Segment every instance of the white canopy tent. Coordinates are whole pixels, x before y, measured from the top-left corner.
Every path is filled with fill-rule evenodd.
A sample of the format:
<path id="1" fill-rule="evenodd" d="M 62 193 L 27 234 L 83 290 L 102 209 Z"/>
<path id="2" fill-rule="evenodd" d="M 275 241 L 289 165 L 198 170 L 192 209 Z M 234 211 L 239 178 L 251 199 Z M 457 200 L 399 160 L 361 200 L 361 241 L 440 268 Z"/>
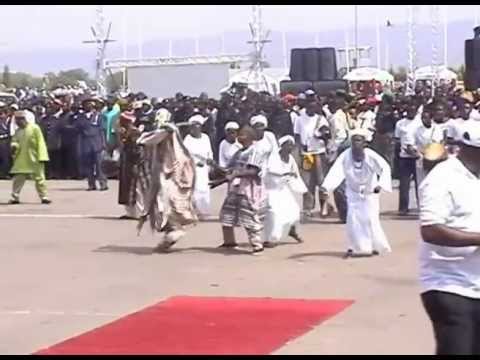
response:
<path id="1" fill-rule="evenodd" d="M 435 70 L 433 66 L 427 66 L 419 68 L 415 72 L 415 80 L 433 80 L 435 77 Z M 449 69 L 445 66 L 438 66 L 438 79 L 448 81 L 457 80 L 458 77 L 456 73 Z"/>
<path id="2" fill-rule="evenodd" d="M 280 80 L 273 77 L 269 75 L 264 72 L 260 73 L 261 79 L 255 79 L 258 73 L 248 70 L 241 71 L 232 75 L 229 80 L 229 85 L 220 91 L 222 93 L 226 91 L 235 83 L 242 83 L 247 84 L 249 88 L 255 91 L 267 91 L 271 94 L 275 95 L 278 94 L 280 88 L 279 84 Z"/>
<path id="3" fill-rule="evenodd" d="M 378 81 L 384 84 L 394 81 L 394 77 L 387 71 L 375 68 L 367 67 L 358 68 L 351 71 L 343 77 L 343 79 L 351 82 L 366 81 L 371 81 L 373 80 Z"/>

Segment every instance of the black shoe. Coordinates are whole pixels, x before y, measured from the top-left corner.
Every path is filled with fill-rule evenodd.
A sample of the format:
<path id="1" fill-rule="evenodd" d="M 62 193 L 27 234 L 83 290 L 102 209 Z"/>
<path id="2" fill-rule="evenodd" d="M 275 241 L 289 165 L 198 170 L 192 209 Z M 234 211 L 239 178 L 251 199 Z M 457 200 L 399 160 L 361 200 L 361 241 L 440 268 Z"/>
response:
<path id="1" fill-rule="evenodd" d="M 98 189 L 95 187 L 90 187 L 85 191 L 95 191 Z"/>
<path id="2" fill-rule="evenodd" d="M 41 202 L 43 204 L 48 205 L 52 203 L 53 202 L 49 199 L 45 198 L 46 199 L 42 199 Z"/>
<path id="3" fill-rule="evenodd" d="M 345 259 L 352 257 L 353 257 L 354 253 L 353 255 L 353 250 L 350 249 L 348 250 L 347 251 L 343 257 Z"/>
<path id="4" fill-rule="evenodd" d="M 268 242 L 264 242 L 263 244 L 264 248 L 273 248 L 277 245 L 275 243 L 267 241 Z"/>
<path id="5" fill-rule="evenodd" d="M 101 186 L 100 191 L 107 191 L 109 188 L 106 186 L 102 187 Z"/>
<path id="6" fill-rule="evenodd" d="M 16 205 L 20 204 L 20 201 L 17 199 L 12 199 L 7 203 L 10 205 Z"/>
<path id="7" fill-rule="evenodd" d="M 374 250 L 373 252 L 372 250 L 372 255 L 375 256 L 381 255 L 380 254 L 378 251 Z"/>
<path id="8" fill-rule="evenodd" d="M 303 243 L 304 242 L 302 238 L 298 235 L 296 231 L 292 229 L 293 230 L 290 230 L 288 235 L 299 243 Z"/>
<path id="9" fill-rule="evenodd" d="M 236 243 L 224 243 L 221 245 L 217 247 L 220 248 L 234 248 L 238 247 L 238 244 Z"/>

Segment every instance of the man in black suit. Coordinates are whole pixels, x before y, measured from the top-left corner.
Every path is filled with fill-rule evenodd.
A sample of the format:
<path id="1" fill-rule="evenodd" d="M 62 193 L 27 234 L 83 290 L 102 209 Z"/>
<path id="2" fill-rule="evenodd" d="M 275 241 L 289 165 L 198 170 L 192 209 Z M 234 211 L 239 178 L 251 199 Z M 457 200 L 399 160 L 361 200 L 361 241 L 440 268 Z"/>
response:
<path id="1" fill-rule="evenodd" d="M 97 190 L 96 181 L 99 182 L 101 191 L 108 190 L 106 177 L 102 170 L 102 157 L 103 153 L 106 149 L 106 141 L 103 129 L 104 117 L 96 108 L 97 99 L 86 99 L 82 104 L 84 111 L 78 118 L 77 123 L 82 143 L 81 151 L 87 174 L 88 182 L 88 191 Z"/>

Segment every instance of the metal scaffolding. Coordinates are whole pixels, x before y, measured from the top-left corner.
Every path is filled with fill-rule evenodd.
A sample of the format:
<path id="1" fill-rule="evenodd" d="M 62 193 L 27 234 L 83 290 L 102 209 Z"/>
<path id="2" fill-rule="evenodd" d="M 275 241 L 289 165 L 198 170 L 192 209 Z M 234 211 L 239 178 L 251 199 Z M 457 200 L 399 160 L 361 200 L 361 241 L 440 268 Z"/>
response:
<path id="1" fill-rule="evenodd" d="M 104 59 L 104 69 L 113 69 L 134 67 L 155 66 L 182 65 L 205 64 L 235 63 L 248 62 L 252 59 L 247 55 L 220 55 L 216 56 L 200 56 L 178 57 L 147 58 L 139 59 Z"/>
<path id="2" fill-rule="evenodd" d="M 416 51 L 415 24 L 416 26 L 415 17 L 415 6 L 411 5 L 408 5 L 407 8 L 408 36 L 408 69 L 406 89 L 406 95 L 414 95 L 415 83 L 416 57 Z"/>

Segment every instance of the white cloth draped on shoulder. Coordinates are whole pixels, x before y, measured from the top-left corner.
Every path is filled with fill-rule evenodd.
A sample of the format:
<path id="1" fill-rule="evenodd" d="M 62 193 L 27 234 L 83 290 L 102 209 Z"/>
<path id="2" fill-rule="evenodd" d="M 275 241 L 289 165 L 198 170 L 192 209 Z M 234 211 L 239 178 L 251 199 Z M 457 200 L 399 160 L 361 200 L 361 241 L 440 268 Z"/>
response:
<path id="1" fill-rule="evenodd" d="M 364 162 L 358 163 L 353 160 L 351 149 L 343 152 L 336 160 L 326 177 L 322 185 L 327 191 L 334 191 L 345 179 L 346 183 L 346 194 L 348 205 L 346 228 L 347 228 L 348 247 L 356 254 L 371 254 L 374 250 L 382 253 L 392 251 L 380 222 L 380 215 L 379 194 L 374 194 L 374 190 L 378 185 L 383 191 L 392 192 L 391 175 L 391 170 L 387 162 L 373 150 L 366 148 Z"/>
<path id="2" fill-rule="evenodd" d="M 275 242 L 281 240 L 289 231 L 292 226 L 299 222 L 300 218 L 300 207 L 295 197 L 296 194 L 302 194 L 308 191 L 299 173 L 298 167 L 292 155 L 289 155 L 288 162 L 283 161 L 277 151 L 270 156 L 268 163 L 265 179 L 269 209 L 267 215 L 265 223 L 265 239 L 269 242 Z M 285 174 L 297 174 L 295 176 Z"/>

